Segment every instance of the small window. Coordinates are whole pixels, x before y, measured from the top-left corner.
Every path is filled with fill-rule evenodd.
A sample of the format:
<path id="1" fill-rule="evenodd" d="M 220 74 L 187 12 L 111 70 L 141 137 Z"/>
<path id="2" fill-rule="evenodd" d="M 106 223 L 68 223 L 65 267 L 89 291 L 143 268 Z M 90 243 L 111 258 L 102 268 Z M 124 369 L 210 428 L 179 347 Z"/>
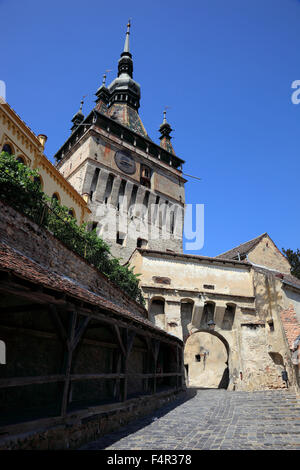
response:
<path id="1" fill-rule="evenodd" d="M 201 356 L 202 355 L 199 354 L 195 355 L 195 360 L 196 362 L 200 362 L 201 360 Z"/>
<path id="2" fill-rule="evenodd" d="M 137 241 L 137 248 L 146 248 L 148 243 L 148 241 L 144 239 L 140 238 L 138 238 Z"/>
<path id="3" fill-rule="evenodd" d="M 123 233 L 122 235 L 122 233 L 118 231 L 116 237 L 116 243 L 120 245 L 124 245 L 125 237 Z"/>
<path id="4" fill-rule="evenodd" d="M 142 165 L 141 168 L 141 173 L 140 182 L 142 185 L 147 187 L 150 188 L 151 184 L 150 182 L 151 172 L 150 168 L 144 165 Z"/>
<path id="5" fill-rule="evenodd" d="M 17 157 L 16 161 L 19 163 L 26 164 L 25 159 L 23 157 L 19 156 L 20 157 Z"/>
<path id="6" fill-rule="evenodd" d="M 9 144 L 5 144 L 2 149 L 2 151 L 7 153 L 11 155 L 12 155 L 13 151 L 12 152 L 12 148 Z"/>
<path id="7" fill-rule="evenodd" d="M 68 213 L 71 217 L 75 218 L 75 213 L 74 209 L 70 209 L 68 212 Z"/>
<path id="8" fill-rule="evenodd" d="M 43 184 L 42 180 L 40 176 L 36 176 L 34 177 L 34 181 L 38 186 L 39 184 L 40 189 L 42 189 L 43 185 Z"/>
<path id="9" fill-rule="evenodd" d="M 53 197 L 51 198 L 54 203 L 56 203 L 60 202 L 60 198 L 58 194 L 59 193 L 55 193 L 51 196 Z"/>
<path id="10" fill-rule="evenodd" d="M 204 284 L 203 287 L 204 289 L 208 289 L 213 290 L 215 289 L 215 286 L 213 285 Z"/>

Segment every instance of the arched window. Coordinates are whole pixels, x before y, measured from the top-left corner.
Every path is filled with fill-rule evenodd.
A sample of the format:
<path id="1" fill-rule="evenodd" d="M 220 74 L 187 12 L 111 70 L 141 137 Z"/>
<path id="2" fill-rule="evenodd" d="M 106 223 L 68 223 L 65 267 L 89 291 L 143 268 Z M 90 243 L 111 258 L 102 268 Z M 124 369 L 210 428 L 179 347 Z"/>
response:
<path id="1" fill-rule="evenodd" d="M 138 238 L 137 241 L 137 248 L 147 248 L 148 242 L 146 239 Z"/>
<path id="2" fill-rule="evenodd" d="M 96 168 L 94 173 L 91 185 L 90 192 L 90 197 L 92 201 L 93 194 L 96 189 L 99 177 L 100 171 L 100 169 L 98 168 Z"/>
<path id="3" fill-rule="evenodd" d="M 140 183 L 145 186 L 149 188 L 151 187 L 151 171 L 149 167 L 145 165 L 142 165 L 141 168 L 141 172 Z"/>
<path id="4" fill-rule="evenodd" d="M 7 144 L 3 144 L 5 145 L 3 146 L 2 151 L 7 153 L 11 155 L 13 154 L 13 151 L 11 145 Z"/>
<path id="5" fill-rule="evenodd" d="M 149 311 L 149 319 L 157 326 L 163 329 L 165 329 L 165 300 L 162 298 L 157 298 L 152 300 Z"/>
<path id="6" fill-rule="evenodd" d="M 107 204 L 110 196 L 111 194 L 113 184 L 114 180 L 114 176 L 113 174 L 109 174 L 107 181 L 106 186 L 104 197 L 104 203 Z"/>
<path id="7" fill-rule="evenodd" d="M 194 304 L 193 300 L 189 299 L 183 299 L 181 300 L 180 311 L 181 323 L 182 327 L 182 331 L 183 339 L 187 338 L 189 334 L 188 327 L 192 320 L 192 316 L 193 312 Z"/>
<path id="8" fill-rule="evenodd" d="M 59 202 L 60 202 L 60 198 L 58 193 L 54 193 L 52 196 L 52 202 L 56 203 Z"/>
<path id="9" fill-rule="evenodd" d="M 34 177 L 34 182 L 40 186 L 40 189 L 44 188 L 43 187 L 43 181 L 40 175 Z"/>
<path id="10" fill-rule="evenodd" d="M 6 346 L 4 342 L 5 341 L 0 340 L 0 364 L 6 364 Z"/>
<path id="11" fill-rule="evenodd" d="M 122 180 L 119 189 L 117 205 L 117 210 L 121 210 L 122 208 L 124 196 L 125 195 L 126 181 L 124 180 Z"/>
<path id="12" fill-rule="evenodd" d="M 204 309 L 203 307 L 203 312 L 201 320 L 201 327 L 204 328 L 208 328 L 208 323 L 209 321 L 213 321 L 214 319 L 215 303 L 213 302 L 205 302 Z"/>
<path id="13" fill-rule="evenodd" d="M 16 160 L 19 164 L 20 163 L 24 164 L 25 166 L 26 162 L 24 158 L 25 157 L 19 156 L 16 158 Z"/>
<path id="14" fill-rule="evenodd" d="M 224 330 L 231 330 L 234 322 L 235 312 L 236 306 L 233 304 L 227 304 L 226 307 L 221 328 Z"/>
<path id="15" fill-rule="evenodd" d="M 130 209 L 130 213 L 133 213 L 135 204 L 136 202 L 138 188 L 137 185 L 133 185 L 133 186 L 132 190 L 129 204 L 128 209 L 129 211 Z"/>
<path id="16" fill-rule="evenodd" d="M 150 192 L 148 191 L 146 191 L 145 194 L 143 201 L 142 208 L 142 213 L 141 215 L 143 219 L 146 218 L 148 212 L 148 208 L 149 202 Z"/>
<path id="17" fill-rule="evenodd" d="M 71 217 L 76 218 L 75 212 L 73 208 L 72 208 L 70 209 L 69 209 L 68 213 Z"/>

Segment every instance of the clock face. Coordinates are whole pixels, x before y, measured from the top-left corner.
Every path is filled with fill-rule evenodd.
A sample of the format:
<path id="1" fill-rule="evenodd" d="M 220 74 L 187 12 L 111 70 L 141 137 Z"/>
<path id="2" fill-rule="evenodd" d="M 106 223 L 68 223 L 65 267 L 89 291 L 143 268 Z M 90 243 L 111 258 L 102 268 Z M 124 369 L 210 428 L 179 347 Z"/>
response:
<path id="1" fill-rule="evenodd" d="M 115 155 L 115 160 L 116 164 L 120 170 L 127 174 L 134 174 L 136 170 L 136 165 L 134 160 L 132 156 L 129 154 L 122 151 L 118 151 Z"/>

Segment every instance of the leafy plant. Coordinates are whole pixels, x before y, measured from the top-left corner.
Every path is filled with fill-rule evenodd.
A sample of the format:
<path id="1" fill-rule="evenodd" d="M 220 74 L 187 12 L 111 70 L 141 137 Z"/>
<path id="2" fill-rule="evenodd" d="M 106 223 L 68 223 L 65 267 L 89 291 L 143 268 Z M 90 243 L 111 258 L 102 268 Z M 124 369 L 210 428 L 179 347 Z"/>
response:
<path id="1" fill-rule="evenodd" d="M 109 246 L 103 240 L 97 236 L 96 231 L 87 231 L 87 223 L 78 225 L 76 219 L 69 214 L 69 209 L 61 204 L 56 200 L 49 198 L 41 189 L 38 172 L 17 161 L 15 157 L 3 152 L 0 155 L 0 198 L 6 201 L 15 208 L 49 230 L 70 249 L 87 260 L 103 273 L 113 282 L 135 300 L 144 305 L 145 301 L 139 286 L 138 277 L 128 265 L 122 266 L 119 260 L 111 255 Z"/>
<path id="2" fill-rule="evenodd" d="M 289 262 L 291 266 L 291 274 L 300 279 L 300 251 L 298 248 L 295 252 L 291 249 L 286 249 L 285 251 L 284 247 L 282 250 Z"/>

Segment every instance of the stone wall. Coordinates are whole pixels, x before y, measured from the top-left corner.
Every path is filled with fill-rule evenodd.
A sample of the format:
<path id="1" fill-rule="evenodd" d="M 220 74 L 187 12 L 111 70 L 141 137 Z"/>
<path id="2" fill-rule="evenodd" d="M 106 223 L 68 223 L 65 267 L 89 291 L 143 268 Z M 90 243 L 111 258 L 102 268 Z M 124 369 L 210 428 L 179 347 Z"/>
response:
<path id="1" fill-rule="evenodd" d="M 248 260 L 256 264 L 285 273 L 290 274 L 290 265 L 288 261 L 285 257 L 276 246 L 267 234 L 254 248 L 248 255 Z"/>
<path id="2" fill-rule="evenodd" d="M 106 299 L 122 307 L 126 307 L 131 312 L 146 318 L 147 314 L 146 310 L 139 304 L 129 297 L 95 268 L 78 255 L 72 252 L 46 229 L 40 227 L 29 219 L 2 202 L 0 202 L 0 236 L 1 240 L 51 271 L 67 277 L 78 283 L 82 286 L 102 296 Z"/>
<path id="3" fill-rule="evenodd" d="M 123 141 L 115 136 L 107 140 L 105 131 L 98 129 L 99 133 L 84 137 L 74 148 L 74 152 L 59 163 L 58 167 L 64 176 L 75 187 L 77 191 L 88 199 L 89 207 L 92 212 L 89 220 L 97 224 L 96 232 L 110 245 L 112 254 L 126 262 L 137 246 L 138 238 L 144 240 L 148 248 L 155 249 L 167 249 L 178 252 L 182 252 L 182 244 L 184 212 L 184 183 L 181 179 L 179 171 L 166 165 L 161 161 L 152 158 L 132 145 L 127 148 Z M 129 175 L 121 171 L 116 164 L 115 157 L 116 151 L 130 151 L 130 155 L 134 155 L 135 169 L 134 173 Z M 140 183 L 142 165 L 147 166 L 152 173 L 149 188 Z M 135 187 L 138 189 L 133 203 L 131 198 Z M 120 192 L 125 199 L 120 205 Z M 107 191 L 111 178 L 113 179 L 111 188 Z M 117 242 L 117 235 L 119 231 L 118 241 L 124 239 L 123 243 Z M 166 215 L 167 208 L 170 213 Z M 124 189 L 121 184 L 126 184 Z"/>
<path id="4" fill-rule="evenodd" d="M 297 388 L 297 380 L 291 359 L 290 350 L 282 323 L 281 311 L 288 308 L 286 304 L 288 300 L 283 291 L 281 278 L 276 278 L 273 273 L 264 269 L 253 268 L 246 263 L 225 263 L 219 266 L 218 259 L 173 254 L 155 253 L 145 250 L 137 250 L 131 258 L 131 263 L 136 266 L 136 272 L 142 272 L 141 283 L 151 321 L 185 341 L 185 365 L 188 372 L 191 384 L 196 383 L 204 387 L 212 386 L 210 367 L 214 372 L 216 388 L 221 383 L 222 373 L 226 371 L 226 365 L 221 353 L 218 360 L 218 350 L 223 351 L 223 345 L 218 343 L 214 337 L 209 342 L 219 344 L 208 347 L 204 339 L 208 334 L 207 319 L 203 323 L 205 305 L 211 305 L 213 309 L 214 331 L 228 348 L 229 389 L 242 390 L 260 390 L 281 388 L 285 387 L 281 374 L 285 366 L 292 386 Z M 289 317 L 286 327 L 291 329 L 294 340 L 299 333 L 294 311 L 293 318 Z M 163 305 L 163 314 L 156 315 L 155 308 L 151 308 L 155 299 Z M 201 354 L 201 348 L 209 350 L 204 367 L 203 356 L 198 363 L 197 356 Z M 223 321 L 232 315 L 232 322 Z M 228 306 L 234 308 L 230 313 Z M 288 309 L 287 316 L 292 314 Z M 195 341 L 195 346 L 189 346 Z"/>
<path id="5" fill-rule="evenodd" d="M 59 419 L 50 427 L 45 418 L 43 430 L 43 423 L 39 422 L 39 431 L 26 430 L 26 425 L 22 427 L 22 434 L 18 434 L 18 427 L 16 424 L 14 436 L 0 438 L 0 450 L 51 450 L 76 449 L 88 442 L 95 440 L 104 435 L 115 430 L 133 420 L 150 413 L 171 401 L 185 396 L 185 392 L 181 391 L 173 392 L 168 391 L 159 393 L 154 396 L 145 396 L 128 400 L 126 403 L 108 406 L 96 407 L 90 410 L 85 410 L 80 413 L 74 413 L 68 417 L 68 423 L 61 423 Z"/>

